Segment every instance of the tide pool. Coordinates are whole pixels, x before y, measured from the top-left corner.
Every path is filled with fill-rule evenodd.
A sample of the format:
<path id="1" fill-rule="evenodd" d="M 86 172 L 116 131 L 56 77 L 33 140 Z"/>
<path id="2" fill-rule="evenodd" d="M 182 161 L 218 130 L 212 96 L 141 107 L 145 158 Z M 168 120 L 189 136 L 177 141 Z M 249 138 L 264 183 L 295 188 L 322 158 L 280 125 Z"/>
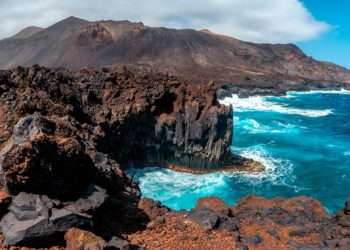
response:
<path id="1" fill-rule="evenodd" d="M 314 91 L 312 92 L 289 92 L 286 96 L 278 97 L 261 97 L 239 98 L 235 96 L 221 100 L 222 104 L 234 106 L 234 137 L 232 147 L 233 152 L 261 162 L 266 166 L 266 172 L 259 174 L 239 173 L 215 173 L 203 175 L 195 175 L 176 172 L 156 167 L 143 169 L 129 169 L 128 173 L 133 176 L 140 186 L 143 196 L 155 199 L 174 209 L 190 209 L 194 207 L 198 198 L 210 196 L 218 196 L 230 204 L 234 204 L 241 198 L 247 195 L 257 195 L 269 198 L 276 197 L 291 197 L 305 195 L 313 197 L 321 201 L 330 213 L 343 207 L 344 201 L 350 198 L 350 92 L 344 91 Z"/>

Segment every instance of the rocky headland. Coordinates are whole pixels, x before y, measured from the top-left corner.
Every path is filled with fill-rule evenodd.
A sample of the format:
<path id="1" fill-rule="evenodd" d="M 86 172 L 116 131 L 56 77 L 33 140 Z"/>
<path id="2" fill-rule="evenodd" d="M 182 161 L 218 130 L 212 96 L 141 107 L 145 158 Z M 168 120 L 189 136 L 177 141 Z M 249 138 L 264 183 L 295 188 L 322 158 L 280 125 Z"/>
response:
<path id="1" fill-rule="evenodd" d="M 350 204 L 334 216 L 327 214 L 318 201 L 305 197 L 268 200 L 256 197 L 247 197 L 233 207 L 214 197 L 200 200 L 193 211 L 173 211 L 152 200 L 142 199 L 137 185 L 123 171 L 129 165 L 140 166 L 155 164 L 187 172 L 198 173 L 223 170 L 234 171 L 263 171 L 263 166 L 251 160 L 232 155 L 229 150 L 232 138 L 232 109 L 221 105 L 216 101 L 223 91 L 214 81 L 204 85 L 185 84 L 170 74 L 148 73 L 122 68 L 106 68 L 99 70 L 86 70 L 72 71 L 35 66 L 28 68 L 21 67 L 0 72 L 0 165 L 1 169 L 0 214 L 1 245 L 3 249 L 212 249 L 346 249 L 350 243 Z"/>
<path id="2" fill-rule="evenodd" d="M 7 165 L 11 166 L 11 155 L 13 150 L 37 141 L 37 147 L 50 145 L 59 153 L 66 155 L 70 145 L 78 155 L 71 155 L 79 160 L 85 152 L 91 158 L 100 159 L 99 154 L 104 154 L 123 166 L 132 165 L 146 165 L 157 164 L 172 167 L 191 169 L 195 171 L 209 171 L 221 169 L 235 169 L 239 171 L 256 166 L 257 170 L 263 170 L 256 163 L 231 154 L 229 148 L 232 141 L 232 109 L 218 104 L 216 86 L 213 82 L 206 85 L 196 85 L 184 84 L 173 76 L 156 73 L 140 73 L 136 71 L 130 71 L 125 68 L 96 70 L 84 70 L 73 72 L 63 70 L 53 70 L 43 67 L 35 66 L 30 68 L 17 68 L 13 70 L 1 71 L 1 94 L 0 105 L 1 109 L 0 138 L 2 153 L 2 169 L 6 171 Z M 84 166 L 94 164 L 85 162 Z M 52 157 L 62 158 L 57 155 Z M 23 157 L 23 163 L 27 158 Z M 73 161 L 74 167 L 78 168 Z"/>
<path id="3" fill-rule="evenodd" d="M 73 72 L 35 66 L 30 68 L 19 68 L 0 72 L 0 152 L 1 184 L 4 190 L 3 218 L 0 223 L 5 245 L 32 244 L 60 241 L 64 232 L 73 227 L 77 227 L 91 230 L 107 237 L 120 233 L 120 223 L 113 221 L 117 226 L 110 230 L 102 225 L 105 218 L 99 218 L 116 211 L 113 207 L 137 214 L 130 206 L 136 207 L 140 195 L 137 186 L 124 174 L 123 169 L 129 165 L 143 166 L 153 164 L 184 169 L 198 173 L 215 170 L 248 171 L 262 171 L 264 166 L 251 160 L 232 155 L 228 150 L 232 139 L 232 110 L 217 103 L 215 86 L 211 84 L 200 86 L 185 85 L 173 76 L 154 73 L 147 74 L 129 71 L 125 68 L 94 71 L 84 70 Z M 121 220 L 127 220 L 126 212 L 121 212 L 122 216 Z M 13 200 L 6 209 L 9 199 Z"/>

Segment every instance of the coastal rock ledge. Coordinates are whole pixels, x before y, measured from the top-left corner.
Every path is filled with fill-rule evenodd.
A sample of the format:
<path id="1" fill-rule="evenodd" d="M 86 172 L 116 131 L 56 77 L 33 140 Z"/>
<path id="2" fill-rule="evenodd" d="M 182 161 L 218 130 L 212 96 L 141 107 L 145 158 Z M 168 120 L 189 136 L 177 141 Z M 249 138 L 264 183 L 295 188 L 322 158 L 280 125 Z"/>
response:
<path id="1" fill-rule="evenodd" d="M 132 165 L 138 166 L 149 165 L 157 165 L 196 172 L 224 170 L 251 171 L 262 171 L 263 167 L 257 163 L 237 156 L 233 156 L 229 149 L 232 139 L 232 108 L 221 105 L 217 102 L 215 84 L 199 85 L 181 83 L 176 77 L 155 73 L 132 72 L 124 68 L 98 70 L 100 71 L 86 70 L 72 72 L 61 69 L 55 70 L 35 66 L 31 68 L 19 68 L 0 72 L 0 144 L 3 149 L 1 153 L 2 163 L 6 178 L 14 174 L 15 169 L 23 169 L 27 164 L 25 155 L 17 160 L 24 163 L 14 169 L 10 158 L 29 143 L 33 143 L 33 154 L 41 154 L 37 148 L 41 145 L 53 154 L 36 155 L 32 158 L 52 157 L 57 159 L 69 155 L 72 159 L 72 168 L 67 166 L 67 171 L 81 171 L 80 166 L 85 165 L 88 177 L 93 162 L 86 157 L 96 152 L 103 153 L 123 166 Z M 42 131 L 35 126 L 42 125 L 40 120 L 46 120 L 49 126 Z M 30 115 L 43 116 L 30 125 Z M 84 163 L 76 164 L 74 159 L 84 159 Z M 23 129 L 33 129 L 25 135 Z M 65 151 L 68 146 L 71 151 L 72 155 Z M 25 128 L 25 126 L 34 126 L 33 128 Z M 18 134 L 23 137 L 20 141 Z"/>
<path id="2" fill-rule="evenodd" d="M 102 249 L 324 249 L 348 249 L 350 241 L 350 202 L 346 203 L 345 208 L 333 216 L 328 215 L 317 201 L 304 197 L 268 200 L 256 197 L 249 197 L 242 200 L 235 206 L 231 206 L 216 198 L 201 199 L 192 211 L 173 211 L 150 199 L 141 199 L 139 188 L 124 172 L 124 167 L 131 165 L 142 166 L 155 164 L 183 171 L 198 173 L 221 170 L 238 171 L 262 171 L 264 166 L 251 160 L 232 155 L 229 150 L 232 139 L 232 110 L 217 103 L 215 84 L 202 85 L 184 84 L 173 76 L 154 73 L 132 72 L 125 68 L 119 69 L 83 70 L 72 72 L 61 69 L 51 69 L 35 66 L 30 68 L 19 68 L 0 72 L 0 249 Z"/>
<path id="3" fill-rule="evenodd" d="M 216 101 L 216 90 L 213 84 L 203 85 L 190 85 L 181 83 L 176 77 L 157 73 L 131 72 L 125 68 L 72 71 L 34 66 L 30 68 L 18 68 L 0 72 L 0 185 L 6 194 L 1 205 L 3 218 L 0 223 L 5 245 L 40 244 L 47 242 L 62 242 L 64 232 L 73 227 L 83 228 L 99 234 L 105 237 L 121 237 L 124 230 L 123 223 L 116 223 L 107 228 L 103 222 L 116 209 L 133 215 L 142 213 L 137 205 L 140 195 L 138 188 L 124 173 L 123 168 L 129 165 L 143 166 L 152 164 L 198 172 L 225 170 L 251 171 L 253 166 L 259 165 L 251 160 L 232 155 L 228 150 L 232 140 L 232 109 L 221 105 Z M 143 221 L 148 216 L 141 216 Z"/>

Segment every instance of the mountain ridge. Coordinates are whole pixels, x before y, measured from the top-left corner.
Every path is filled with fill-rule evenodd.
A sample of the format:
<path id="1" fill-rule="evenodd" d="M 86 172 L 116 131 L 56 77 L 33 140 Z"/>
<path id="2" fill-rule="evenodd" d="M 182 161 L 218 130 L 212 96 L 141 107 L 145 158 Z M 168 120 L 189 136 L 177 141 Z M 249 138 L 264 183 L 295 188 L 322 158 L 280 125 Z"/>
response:
<path id="1" fill-rule="evenodd" d="M 38 64 L 50 67 L 65 67 L 74 70 L 84 68 L 97 68 L 116 65 L 125 65 L 133 67 L 155 70 L 175 74 L 194 82 L 203 82 L 211 80 L 233 83 L 245 83 L 247 79 L 258 82 L 264 79 L 296 82 L 309 81 L 350 83 L 350 70 L 332 63 L 318 61 L 306 55 L 300 48 L 293 44 L 261 44 L 241 41 L 232 37 L 214 33 L 208 30 L 176 29 L 157 27 L 151 27 L 139 22 L 103 20 L 93 22 L 74 17 L 69 17 L 31 35 L 20 39 L 16 36 L 0 40 L 0 68 L 7 69 L 20 65 L 27 66 Z"/>

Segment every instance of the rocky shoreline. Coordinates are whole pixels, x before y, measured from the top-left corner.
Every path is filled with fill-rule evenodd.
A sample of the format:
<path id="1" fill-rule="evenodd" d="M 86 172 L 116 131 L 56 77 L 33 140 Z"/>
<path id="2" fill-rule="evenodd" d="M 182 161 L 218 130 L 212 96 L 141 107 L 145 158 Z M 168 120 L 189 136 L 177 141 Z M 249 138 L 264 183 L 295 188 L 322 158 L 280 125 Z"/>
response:
<path id="1" fill-rule="evenodd" d="M 144 164 L 145 163 L 140 163 L 129 165 L 124 166 L 123 169 L 132 168 L 144 168 L 158 166 L 172 170 L 177 172 L 193 174 L 199 175 L 212 173 L 217 172 L 240 172 L 259 173 L 265 171 L 265 166 L 261 163 L 254 160 L 245 158 L 238 155 L 232 155 L 229 159 L 231 163 L 226 165 L 222 166 L 205 167 L 197 168 L 190 168 L 186 166 L 181 165 L 177 165 L 167 162 L 156 162 Z"/>
<path id="2" fill-rule="evenodd" d="M 285 80 L 280 76 L 276 76 L 276 78 L 265 77 L 257 78 L 241 79 L 233 84 L 229 83 L 220 83 L 217 93 L 218 99 L 222 99 L 226 97 L 231 97 L 232 94 L 237 94 L 239 97 L 244 98 L 252 96 L 282 96 L 286 95 L 290 91 L 308 91 L 323 90 L 321 91 L 330 90 L 350 90 L 350 86 L 349 83 L 336 82 L 322 81 L 315 81 L 307 79 L 291 80 Z"/>
<path id="3" fill-rule="evenodd" d="M 165 162 L 169 164 L 201 169 L 227 167 L 238 161 L 230 155 L 229 149 L 232 139 L 232 109 L 221 105 L 217 102 L 214 84 L 196 86 L 184 84 L 172 76 L 154 73 L 142 73 L 132 72 L 125 69 L 116 70 L 108 69 L 94 71 L 84 70 L 76 72 L 71 72 L 64 70 L 52 70 L 36 66 L 31 68 L 20 68 L 1 72 L 1 113 L 0 140 L 3 146 L 9 141 L 16 123 L 23 117 L 37 113 L 45 117 L 53 123 L 60 119 L 66 119 L 58 123 L 64 123 L 72 131 L 62 131 L 78 135 L 77 141 L 83 141 L 88 151 L 97 151 L 107 154 L 120 164 L 126 164 L 134 162 L 145 164 L 153 162 Z M 116 146 L 119 150 L 113 150 Z"/>
<path id="4" fill-rule="evenodd" d="M 255 249 L 276 249 L 280 250 L 289 249 L 310 249 L 314 250 L 325 249 L 348 249 L 350 243 L 348 222 L 350 219 L 349 202 L 346 203 L 344 209 L 332 216 L 326 213 L 318 201 L 305 197 L 298 197 L 290 199 L 277 198 L 270 200 L 252 196 L 241 199 L 235 206 L 229 206 L 219 199 L 214 197 L 200 199 L 194 209 L 188 212 L 181 212 L 167 211 L 157 203 L 150 200 L 141 200 L 140 205 L 151 219 L 145 230 L 128 235 L 129 242 L 147 249 Z"/>
<path id="5" fill-rule="evenodd" d="M 0 71 L 0 216 L 1 245 L 3 249 L 92 249 L 267 249 L 328 249 L 342 249 L 349 244 L 350 209 L 349 204 L 335 216 L 328 215 L 317 201 L 304 197 L 287 200 L 281 199 L 267 200 L 253 197 L 244 199 L 232 207 L 215 198 L 200 200 L 194 210 L 187 212 L 175 212 L 154 201 L 141 198 L 138 186 L 125 175 L 123 166 L 162 163 L 177 170 L 199 173 L 222 170 L 247 171 L 261 171 L 264 167 L 257 162 L 232 155 L 229 149 L 232 139 L 232 109 L 218 104 L 218 85 L 212 82 L 206 85 L 184 84 L 175 77 L 167 74 L 143 73 L 126 69 L 111 69 L 71 71 L 34 66 L 30 68 L 19 67 L 12 70 Z"/>
<path id="6" fill-rule="evenodd" d="M 265 166 L 259 162 L 249 159 L 238 156 L 234 156 L 232 160 L 232 161 L 231 165 L 223 167 L 215 168 L 198 169 L 196 168 L 192 169 L 185 166 L 181 166 L 170 164 L 162 163 L 164 164 L 158 164 L 155 166 L 161 166 L 172 170 L 178 172 L 196 174 L 200 175 L 201 174 L 205 174 L 217 172 L 242 172 L 257 173 L 262 172 L 265 170 Z"/>

